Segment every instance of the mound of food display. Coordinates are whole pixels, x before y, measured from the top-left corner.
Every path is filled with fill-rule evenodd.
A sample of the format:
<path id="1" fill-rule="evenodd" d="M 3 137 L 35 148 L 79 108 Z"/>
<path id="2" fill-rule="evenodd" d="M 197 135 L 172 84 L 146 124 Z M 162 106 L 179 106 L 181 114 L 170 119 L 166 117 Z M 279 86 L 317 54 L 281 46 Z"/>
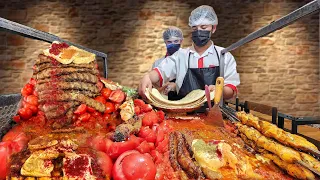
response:
<path id="1" fill-rule="evenodd" d="M 252 115 L 241 112 L 237 114 L 240 121 L 236 123 L 225 122 L 225 128 L 211 126 L 204 123 L 201 115 L 189 120 L 178 120 L 174 118 L 166 118 L 165 112 L 155 109 L 150 105 L 139 99 L 135 90 L 103 78 L 99 76 L 95 55 L 64 43 L 54 42 L 48 49 L 43 51 L 35 62 L 33 77 L 21 90 L 22 97 L 21 104 L 17 114 L 13 119 L 16 123 L 12 128 L 2 139 L 0 146 L 0 179 L 62 179 L 83 180 L 104 179 L 125 180 L 142 179 L 140 180 L 190 179 L 320 179 L 317 175 L 310 170 L 320 171 L 320 161 L 311 154 L 318 151 L 316 146 L 299 136 L 288 133 L 265 121 L 260 120 Z"/>

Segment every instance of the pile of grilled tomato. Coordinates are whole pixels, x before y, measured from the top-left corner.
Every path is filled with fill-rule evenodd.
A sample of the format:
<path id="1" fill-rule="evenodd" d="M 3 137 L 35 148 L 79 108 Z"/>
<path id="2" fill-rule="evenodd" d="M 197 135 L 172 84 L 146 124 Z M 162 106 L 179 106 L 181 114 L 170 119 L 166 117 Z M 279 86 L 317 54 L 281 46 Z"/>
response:
<path id="1" fill-rule="evenodd" d="M 104 153 L 104 158 L 100 158 L 99 162 L 104 172 L 111 178 L 115 180 L 129 180 L 133 179 L 150 180 L 156 179 L 160 180 L 166 178 L 170 172 L 173 178 L 173 171 L 170 165 L 168 154 L 168 141 L 169 143 L 168 135 L 172 128 L 168 121 L 165 121 L 165 114 L 161 111 L 155 111 L 150 108 L 150 105 L 146 104 L 140 99 L 134 99 L 135 110 L 139 109 L 139 116 L 142 116 L 142 127 L 137 135 L 131 135 L 126 141 L 120 142 L 113 142 L 106 134 L 101 134 L 93 136 L 87 139 L 87 144 L 98 151 Z M 167 157 L 163 156 L 167 155 Z"/>

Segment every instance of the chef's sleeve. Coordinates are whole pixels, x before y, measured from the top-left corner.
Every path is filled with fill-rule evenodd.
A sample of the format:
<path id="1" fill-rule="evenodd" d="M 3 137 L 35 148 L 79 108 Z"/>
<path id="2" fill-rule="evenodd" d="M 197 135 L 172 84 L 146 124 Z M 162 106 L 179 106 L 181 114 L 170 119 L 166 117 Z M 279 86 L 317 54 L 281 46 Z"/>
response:
<path id="1" fill-rule="evenodd" d="M 172 55 L 165 58 L 158 66 L 153 69 L 154 70 L 158 73 L 159 77 L 159 81 L 157 85 L 161 87 L 162 87 L 162 85 L 176 78 L 176 70 L 178 59 L 178 57 L 179 51 L 178 51 Z"/>
<path id="2" fill-rule="evenodd" d="M 240 83 L 240 78 L 238 73 L 237 72 L 236 65 L 237 67 L 236 62 L 232 54 L 228 52 L 228 53 L 225 54 L 225 63 L 224 72 L 225 70 L 224 78 L 225 86 L 227 86 L 234 90 L 235 95 L 238 91 L 237 87 Z"/>

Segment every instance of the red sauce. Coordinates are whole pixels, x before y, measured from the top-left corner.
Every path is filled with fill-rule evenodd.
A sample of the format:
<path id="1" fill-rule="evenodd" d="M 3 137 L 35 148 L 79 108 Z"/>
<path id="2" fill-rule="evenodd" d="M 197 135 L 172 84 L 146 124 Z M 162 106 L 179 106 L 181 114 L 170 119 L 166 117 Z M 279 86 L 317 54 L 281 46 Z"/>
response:
<path id="1" fill-rule="evenodd" d="M 64 168 L 66 176 L 71 177 L 82 177 L 84 176 L 86 172 L 90 172 L 89 167 L 90 169 L 89 158 L 88 156 L 81 156 L 75 159 L 67 159 L 64 164 Z M 92 174 L 92 171 L 91 172 Z"/>

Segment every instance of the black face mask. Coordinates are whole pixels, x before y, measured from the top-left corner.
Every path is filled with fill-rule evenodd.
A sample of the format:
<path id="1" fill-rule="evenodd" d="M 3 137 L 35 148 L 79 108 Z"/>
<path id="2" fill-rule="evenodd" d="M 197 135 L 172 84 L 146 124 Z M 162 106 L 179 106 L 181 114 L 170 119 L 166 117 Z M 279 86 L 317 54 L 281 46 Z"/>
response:
<path id="1" fill-rule="evenodd" d="M 196 46 L 201 47 L 205 46 L 210 39 L 211 35 L 211 31 L 199 30 L 195 31 L 193 31 L 192 34 L 192 39 Z"/>

